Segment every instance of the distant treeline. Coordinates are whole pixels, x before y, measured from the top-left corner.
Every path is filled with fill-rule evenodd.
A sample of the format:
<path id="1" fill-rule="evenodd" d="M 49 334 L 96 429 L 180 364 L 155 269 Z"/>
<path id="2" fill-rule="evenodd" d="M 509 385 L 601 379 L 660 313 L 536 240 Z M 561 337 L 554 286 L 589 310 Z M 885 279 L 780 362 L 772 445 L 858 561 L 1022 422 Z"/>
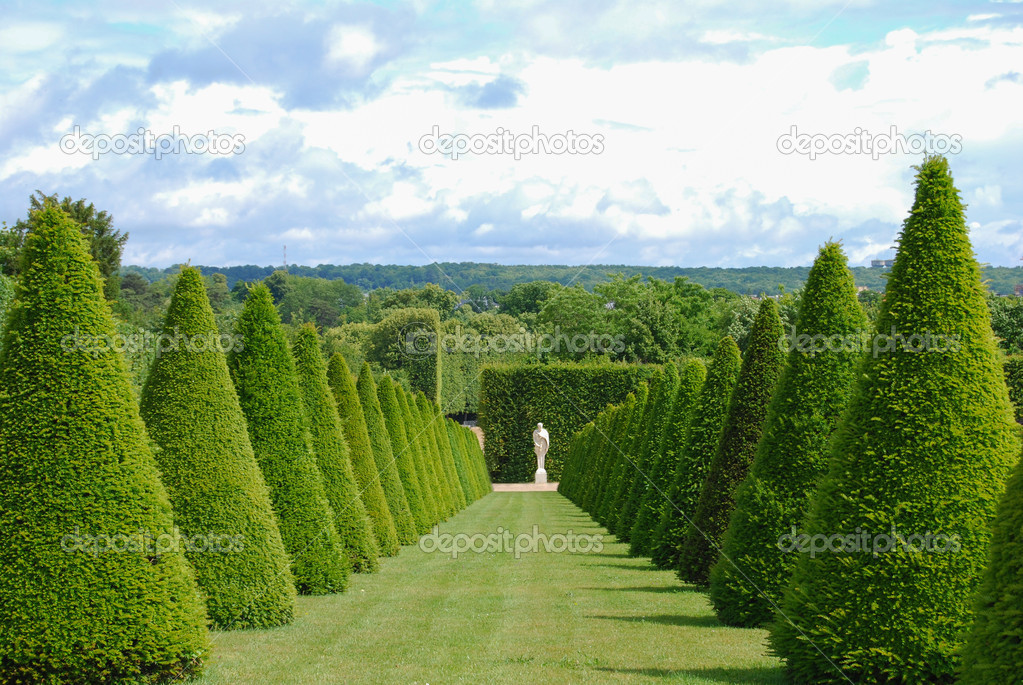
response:
<path id="1" fill-rule="evenodd" d="M 808 275 L 809 267 L 757 267 L 735 268 L 707 267 L 671 267 L 608 265 L 573 266 L 563 265 L 506 265 L 470 262 L 450 263 L 445 262 L 421 266 L 360 264 L 306 266 L 288 265 L 289 274 L 331 280 L 342 279 L 367 291 L 385 287 L 400 289 L 435 283 L 447 289 L 459 291 L 478 284 L 489 290 L 509 290 L 513 285 L 541 280 L 565 284 L 580 283 L 589 291 L 596 284 L 607 281 L 610 274 L 622 273 L 626 278 L 638 274 L 671 281 L 677 276 L 684 276 L 708 289 L 721 288 L 742 294 L 754 295 L 762 293 L 776 294 L 781 286 L 788 291 L 800 288 Z M 252 281 L 263 279 L 282 267 L 247 265 L 226 267 L 198 266 L 203 274 L 221 273 L 226 276 L 229 289 L 239 280 Z M 1015 286 L 1023 282 L 1023 267 L 983 267 L 983 276 L 993 292 L 1004 295 L 1012 294 Z M 888 268 L 851 267 L 856 284 L 883 291 Z M 135 272 L 152 282 L 179 270 L 178 265 L 164 269 L 127 266 L 122 268 L 122 273 Z"/>

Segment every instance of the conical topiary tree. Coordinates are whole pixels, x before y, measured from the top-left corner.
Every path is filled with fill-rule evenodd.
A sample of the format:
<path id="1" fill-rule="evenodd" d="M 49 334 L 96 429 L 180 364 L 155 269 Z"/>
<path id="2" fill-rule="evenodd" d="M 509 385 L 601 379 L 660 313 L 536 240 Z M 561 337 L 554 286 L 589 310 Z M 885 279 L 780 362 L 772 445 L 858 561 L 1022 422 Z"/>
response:
<path id="1" fill-rule="evenodd" d="M 635 391 L 636 401 L 627 426 L 619 435 L 610 436 L 612 453 L 615 465 L 611 474 L 601 511 L 599 520 L 613 535 L 616 531 L 616 526 L 626 493 L 631 483 L 631 475 L 635 468 L 635 463 L 643 441 L 643 431 L 649 403 L 651 379 L 641 383 Z"/>
<path id="2" fill-rule="evenodd" d="M 175 513 L 175 524 L 186 538 L 206 539 L 209 544 L 186 550 L 203 594 L 212 625 L 221 629 L 267 627 L 289 623 L 293 617 L 295 597 L 294 582 L 270 497 L 250 443 L 245 422 L 222 349 L 222 343 L 200 272 L 186 267 L 177 280 L 161 333 L 169 344 L 162 344 L 143 389 L 140 410 L 150 437 L 158 447 L 154 455 Z"/>
<path id="3" fill-rule="evenodd" d="M 390 438 L 379 403 L 377 389 L 369 363 L 364 363 L 359 375 L 356 385 L 381 483 L 394 522 L 399 544 L 412 544 L 417 540 L 416 527 L 407 498 L 395 462 L 395 457 L 392 451 Z"/>
<path id="4" fill-rule="evenodd" d="M 409 443 L 404 420 L 397 398 L 393 381 L 386 375 L 381 378 L 377 388 L 380 406 L 391 442 L 392 451 L 400 479 L 409 504 L 416 532 L 421 534 L 428 532 L 432 523 L 424 509 L 421 485 L 413 461 L 413 452 Z"/>
<path id="5" fill-rule="evenodd" d="M 359 494 L 359 487 L 352 468 L 350 451 L 343 435 L 336 402 L 327 381 L 326 364 L 320 350 L 319 336 L 312 324 L 305 324 L 299 330 L 292 348 L 310 434 L 310 444 L 323 477 L 326 496 L 331 506 L 342 545 L 351 562 L 353 570 L 360 572 L 377 571 L 379 551 L 373 532 L 372 524 Z"/>
<path id="6" fill-rule="evenodd" d="M 738 347 L 732 338 L 726 336 L 720 342 L 708 367 L 706 379 L 695 404 L 685 438 L 680 445 L 674 480 L 668 493 L 668 501 L 662 505 L 661 516 L 651 547 L 651 561 L 660 568 L 677 568 L 681 549 L 687 527 L 692 517 L 708 467 L 716 451 L 729 401 L 741 368 L 741 359 Z"/>
<path id="7" fill-rule="evenodd" d="M 0 681 L 8 683 L 91 683 L 154 682 L 199 672 L 209 646 L 204 608 L 180 540 L 173 535 L 172 509 L 156 469 L 122 356 L 114 350 L 114 323 L 102 293 L 102 282 L 76 224 L 56 207 L 46 206 L 38 212 L 22 252 L 22 271 L 8 319 L 0 365 L 0 637 Z"/>
<path id="8" fill-rule="evenodd" d="M 446 419 L 441 412 L 438 404 L 431 402 L 429 407 L 434 413 L 435 418 L 433 423 L 435 430 L 441 455 L 441 462 L 453 494 L 456 509 L 461 510 L 466 506 L 467 502 L 458 476 L 453 454 L 446 428 Z"/>
<path id="9" fill-rule="evenodd" d="M 367 429 L 363 410 L 360 403 L 355 383 L 343 356 L 335 352 L 328 362 L 328 381 L 336 400 L 343 433 L 349 448 L 354 474 L 359 487 L 359 494 L 372 521 L 374 534 L 381 554 L 385 556 L 395 556 L 400 549 L 394 522 L 382 488 Z"/>
<path id="10" fill-rule="evenodd" d="M 291 567 L 299 594 L 324 594 L 344 591 L 352 565 L 343 548 L 326 494 L 322 475 L 311 451 L 294 362 L 269 289 L 260 283 L 250 291 L 237 323 L 236 333 L 242 344 L 232 348 L 228 360 L 256 458 L 270 491 L 285 547 L 291 557 Z"/>
<path id="11" fill-rule="evenodd" d="M 661 372 L 654 375 L 650 410 L 646 414 L 641 443 L 635 467 L 631 472 L 632 482 L 617 523 L 618 539 L 623 542 L 631 542 L 631 534 L 642 497 L 650 484 L 654 463 L 659 459 L 660 439 L 664 426 L 670 418 L 671 407 L 679 381 L 677 368 L 672 362 L 665 366 Z"/>
<path id="12" fill-rule="evenodd" d="M 436 499 L 436 489 L 433 483 L 425 460 L 417 415 L 414 411 L 415 407 L 414 400 L 410 405 L 410 398 L 403 387 L 396 384 L 395 389 L 396 398 L 401 411 L 408 438 L 408 442 L 417 479 L 420 485 L 420 493 L 426 518 L 427 531 L 435 523 L 439 521 L 441 517 Z"/>
<path id="13" fill-rule="evenodd" d="M 784 356 L 779 344 L 784 333 L 776 303 L 771 298 L 763 298 L 754 322 L 739 377 L 732 395 L 715 456 L 711 463 L 694 512 L 692 524 L 688 527 L 679 560 L 679 576 L 684 581 L 704 585 L 708 582 L 710 568 L 717 558 L 721 542 L 734 506 L 735 490 L 747 475 L 760 439 L 770 399 L 784 363 Z"/>
<path id="14" fill-rule="evenodd" d="M 1000 502 L 993 527 L 988 564 L 975 603 L 975 620 L 964 649 L 961 673 L 958 683 L 962 685 L 999 685 L 1016 681 L 1023 666 L 1023 642 L 1018 638 L 1023 632 L 1023 585 L 1019 582 L 1023 574 L 1023 465 L 1018 464 L 1015 468 Z"/>
<path id="15" fill-rule="evenodd" d="M 811 545 L 824 540 L 829 549 L 799 556 L 781 606 L 786 619 L 771 624 L 771 647 L 786 660 L 791 679 L 803 682 L 950 682 L 971 616 L 972 600 L 988 554 L 989 527 L 1009 469 L 1019 458 L 1019 442 L 993 337 L 979 270 L 969 241 L 961 203 L 944 158 L 931 157 L 918 168 L 915 203 L 903 226 L 870 351 L 857 376 L 849 403 L 829 448 L 829 468 L 810 507 L 805 530 Z M 833 535 L 855 536 L 850 545 L 831 550 Z"/>
<path id="16" fill-rule="evenodd" d="M 428 464 L 432 470 L 441 495 L 440 500 L 444 508 L 444 517 L 454 515 L 457 511 L 452 488 L 442 464 L 440 454 L 439 444 L 433 424 L 435 420 L 431 402 L 422 392 L 416 393 L 415 400 L 420 419 L 420 423 L 424 444 L 429 455 Z"/>
<path id="17" fill-rule="evenodd" d="M 736 506 L 722 545 L 722 556 L 711 571 L 711 599 L 719 618 L 728 625 L 756 627 L 770 620 L 795 561 L 795 555 L 783 553 L 777 542 L 805 517 L 806 507 L 827 466 L 826 445 L 847 402 L 855 367 L 861 357 L 858 342 L 867 320 L 858 302 L 854 280 L 838 243 L 825 244 L 811 269 L 801 299 L 799 314 L 787 363 L 769 408 L 763 434 L 749 476 L 736 493 Z"/>
<path id="18" fill-rule="evenodd" d="M 675 395 L 669 403 L 668 419 L 662 427 L 655 459 L 651 469 L 651 484 L 643 494 L 630 538 L 630 555 L 635 556 L 649 555 L 662 508 L 667 499 L 674 477 L 680 449 L 684 440 L 692 409 L 706 376 L 706 366 L 701 360 L 692 359 L 685 362 L 675 384 Z"/>

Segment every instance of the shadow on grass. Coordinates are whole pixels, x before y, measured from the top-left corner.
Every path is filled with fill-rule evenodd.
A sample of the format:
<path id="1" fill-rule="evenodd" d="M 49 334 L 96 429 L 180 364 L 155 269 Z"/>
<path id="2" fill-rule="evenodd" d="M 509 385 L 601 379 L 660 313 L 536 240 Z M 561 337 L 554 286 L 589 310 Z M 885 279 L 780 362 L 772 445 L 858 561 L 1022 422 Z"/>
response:
<path id="1" fill-rule="evenodd" d="M 667 625 L 695 627 L 724 627 L 714 615 L 705 615 L 695 616 L 658 614 L 660 615 L 637 616 L 590 615 L 585 618 L 602 619 L 636 623 L 653 623 Z"/>
<path id="2" fill-rule="evenodd" d="M 676 670 L 655 668 L 625 668 L 597 667 L 596 670 L 612 673 L 636 675 L 676 680 L 683 676 L 697 677 L 709 680 L 737 685 L 771 685 L 784 683 L 784 676 L 781 667 L 735 668 L 681 669 Z"/>
<path id="3" fill-rule="evenodd" d="M 638 565 L 616 564 L 611 563 L 605 564 L 602 563 L 592 564 L 598 566 L 602 566 L 612 568 L 617 568 L 636 571 L 660 571 L 662 570 L 650 565 Z"/>
<path id="4" fill-rule="evenodd" d="M 609 590 L 616 591 L 633 592 L 656 593 L 689 593 L 702 592 L 698 588 L 688 585 L 680 585 L 676 586 L 639 586 L 617 587 L 607 587 L 609 586 L 580 588 L 584 590 L 605 591 Z"/>

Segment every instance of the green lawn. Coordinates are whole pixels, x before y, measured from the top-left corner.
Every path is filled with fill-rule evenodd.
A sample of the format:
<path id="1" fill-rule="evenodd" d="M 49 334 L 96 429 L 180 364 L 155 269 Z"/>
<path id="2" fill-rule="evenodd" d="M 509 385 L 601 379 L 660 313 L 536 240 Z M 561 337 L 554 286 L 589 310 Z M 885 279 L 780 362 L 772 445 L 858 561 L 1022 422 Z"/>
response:
<path id="1" fill-rule="evenodd" d="M 297 620 L 289 627 L 271 630 L 214 633 L 214 651 L 202 683 L 451 683 L 455 682 L 550 683 L 638 682 L 717 683 L 782 683 L 780 662 L 765 655 L 765 631 L 723 628 L 714 617 L 706 595 L 683 587 L 672 573 L 654 570 L 646 559 L 628 559 L 625 547 L 607 535 L 600 553 L 528 553 L 515 560 L 513 553 L 426 554 L 416 546 L 405 547 L 397 558 L 383 560 L 380 573 L 356 576 L 344 595 L 299 599 Z M 604 534 L 604 530 L 556 492 L 492 493 L 441 526 L 441 533 L 498 533 L 498 527 L 528 535 L 536 523 L 542 533 Z"/>

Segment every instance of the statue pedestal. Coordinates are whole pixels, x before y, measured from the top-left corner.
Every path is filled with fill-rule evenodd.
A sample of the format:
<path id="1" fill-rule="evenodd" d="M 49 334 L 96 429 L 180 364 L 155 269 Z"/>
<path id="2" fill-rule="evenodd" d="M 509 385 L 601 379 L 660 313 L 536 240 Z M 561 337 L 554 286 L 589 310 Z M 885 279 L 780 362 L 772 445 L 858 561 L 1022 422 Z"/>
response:
<path id="1" fill-rule="evenodd" d="M 535 472 L 535 476 L 534 480 L 535 484 L 547 484 L 547 471 L 543 469 L 539 469 Z"/>

